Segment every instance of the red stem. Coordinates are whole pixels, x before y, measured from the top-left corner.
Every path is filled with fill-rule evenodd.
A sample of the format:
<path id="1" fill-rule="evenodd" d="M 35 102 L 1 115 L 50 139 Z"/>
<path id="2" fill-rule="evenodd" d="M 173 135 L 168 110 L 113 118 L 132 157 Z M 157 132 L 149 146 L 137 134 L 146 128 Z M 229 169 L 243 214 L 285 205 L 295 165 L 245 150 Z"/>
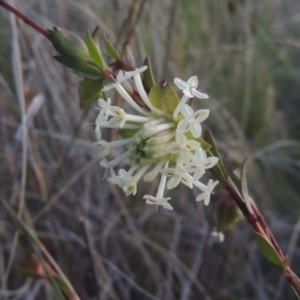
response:
<path id="1" fill-rule="evenodd" d="M 47 31 L 42 28 L 33 21 L 27 17 L 19 11 L 13 7 L 2 0 L 0 0 L 0 6 L 2 6 L 6 9 L 14 14 L 20 19 L 22 20 L 27 24 L 43 35 L 47 38 L 49 38 L 48 33 Z"/>
<path id="2" fill-rule="evenodd" d="M 226 178 L 223 182 L 224 187 L 225 187 L 235 201 L 237 205 L 252 226 L 256 232 L 267 238 L 274 248 L 282 260 L 282 263 L 286 266 L 284 275 L 289 282 L 293 287 L 299 297 L 300 295 L 300 283 L 297 277 L 291 269 L 285 256 L 279 246 L 266 222 L 264 218 L 259 211 L 254 202 L 250 203 L 253 210 L 253 213 L 249 211 L 249 210 L 244 201 L 237 192 L 230 181 Z"/>

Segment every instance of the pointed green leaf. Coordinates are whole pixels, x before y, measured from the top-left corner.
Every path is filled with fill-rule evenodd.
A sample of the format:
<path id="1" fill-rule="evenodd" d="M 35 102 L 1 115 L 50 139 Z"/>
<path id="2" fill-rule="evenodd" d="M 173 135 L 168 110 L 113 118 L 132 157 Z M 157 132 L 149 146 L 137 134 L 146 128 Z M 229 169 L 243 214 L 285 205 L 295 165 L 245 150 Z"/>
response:
<path id="1" fill-rule="evenodd" d="M 248 194 L 247 177 L 246 176 L 246 161 L 247 163 L 246 159 L 245 159 L 242 165 L 241 172 L 241 192 L 244 199 L 248 198 L 249 195 Z"/>
<path id="2" fill-rule="evenodd" d="M 241 182 L 240 178 L 239 178 L 235 172 L 230 172 L 229 176 L 235 186 L 241 195 L 242 195 Z"/>
<path id="3" fill-rule="evenodd" d="M 266 258 L 269 261 L 283 274 L 285 273 L 285 265 L 279 255 L 271 244 L 265 237 L 260 234 L 256 232 L 255 233 L 255 239 L 259 248 L 262 253 Z"/>
<path id="4" fill-rule="evenodd" d="M 104 45 L 107 53 L 112 59 L 116 60 L 120 60 L 120 56 L 118 52 L 115 48 L 107 39 L 107 38 L 105 34 L 103 34 L 104 40 Z"/>
<path id="5" fill-rule="evenodd" d="M 102 91 L 104 79 L 103 78 L 97 79 L 84 78 L 80 83 L 79 86 L 78 90 L 80 99 L 80 108 L 83 109 L 87 107 L 95 98 L 103 98 L 103 93 Z"/>
<path id="6" fill-rule="evenodd" d="M 218 164 L 214 166 L 211 170 L 215 177 L 222 181 L 222 180 L 227 178 L 228 176 L 225 168 L 222 162 L 217 149 L 214 139 L 210 130 L 206 129 L 204 133 L 204 140 L 212 146 L 208 152 L 209 156 L 214 156 L 219 158 L 219 160 Z"/>
<path id="7" fill-rule="evenodd" d="M 143 65 L 149 66 L 148 67 L 143 73 L 143 80 L 146 86 L 149 92 L 151 89 L 155 84 L 154 78 L 153 76 L 151 63 L 150 58 L 148 55 L 144 61 Z"/>
<path id="8" fill-rule="evenodd" d="M 53 30 L 48 30 L 48 33 L 49 39 L 52 43 L 57 52 L 62 56 L 67 57 L 71 57 L 77 59 L 83 60 L 84 61 L 88 61 L 89 59 L 89 52 L 83 40 L 77 35 L 67 30 L 55 27 L 54 26 Z"/>
<path id="9" fill-rule="evenodd" d="M 179 102 L 179 99 L 175 89 L 164 80 L 159 83 L 153 86 L 150 91 L 149 96 L 149 98 L 153 106 L 158 109 L 168 114 L 172 115 Z"/>
<path id="10" fill-rule="evenodd" d="M 100 78 L 101 76 L 100 70 L 97 67 L 93 66 L 86 62 L 81 60 L 69 57 L 61 56 L 54 56 L 54 59 L 69 68 L 90 78 Z"/>
<path id="11" fill-rule="evenodd" d="M 84 41 L 88 49 L 91 61 L 92 60 L 102 71 L 105 67 L 105 63 L 101 54 L 100 49 L 98 49 L 89 31 L 87 31 L 84 38 Z"/>
<path id="12" fill-rule="evenodd" d="M 122 61 L 125 62 L 126 66 L 127 64 L 131 70 L 132 70 L 136 69 L 136 65 L 134 56 L 128 42 L 125 42 L 122 49 Z"/>
<path id="13" fill-rule="evenodd" d="M 8 211 L 12 218 L 17 224 L 20 228 L 24 234 L 29 240 L 31 243 L 36 244 L 39 242 L 35 234 L 32 230 L 32 229 L 28 227 L 28 226 L 18 215 L 15 211 L 5 200 L 0 197 L 0 201 L 3 205 L 7 211 Z"/>
<path id="14" fill-rule="evenodd" d="M 96 46 L 100 53 L 100 47 L 99 36 L 100 28 L 98 25 L 93 31 L 91 35 L 94 42 Z"/>
<path id="15" fill-rule="evenodd" d="M 230 229 L 240 218 L 241 217 L 241 213 L 238 207 L 234 201 L 229 197 L 226 198 L 219 201 L 217 205 L 216 210 L 217 225 L 218 231 L 223 232 L 226 230 Z"/>
<path id="16" fill-rule="evenodd" d="M 253 213 L 253 211 L 249 198 L 248 190 L 247 177 L 246 169 L 247 157 L 242 164 L 241 173 L 241 190 L 242 196 L 247 207 L 250 212 Z"/>

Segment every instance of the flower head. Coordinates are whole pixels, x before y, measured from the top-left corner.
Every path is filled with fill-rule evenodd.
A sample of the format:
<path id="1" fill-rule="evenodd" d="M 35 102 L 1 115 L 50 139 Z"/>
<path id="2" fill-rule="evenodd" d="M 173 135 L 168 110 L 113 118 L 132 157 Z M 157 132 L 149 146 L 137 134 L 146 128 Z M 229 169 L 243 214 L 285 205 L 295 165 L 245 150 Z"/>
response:
<path id="1" fill-rule="evenodd" d="M 196 187 L 202 191 L 197 200 L 204 200 L 205 204 L 209 203 L 210 195 L 217 182 L 209 181 L 207 185 L 202 184 L 199 180 L 206 170 L 212 167 L 218 162 L 217 158 L 207 156 L 201 144 L 201 123 L 209 116 L 209 109 L 201 109 L 194 112 L 192 108 L 184 103 L 191 97 L 205 98 L 209 96 L 198 91 L 198 80 L 195 75 L 186 82 L 176 78 L 175 83 L 183 92 L 183 96 L 180 101 L 175 90 L 164 81 L 153 86 L 149 92 L 145 90 L 141 74 L 148 68 L 144 67 L 128 72 L 119 71 L 114 82 L 104 87 L 103 91 L 108 92 L 115 89 L 119 94 L 132 108 L 132 112 L 128 112 L 123 108 L 111 104 L 111 99 L 99 99 L 98 103 L 101 110 L 96 120 L 96 131 L 99 141 L 95 144 L 99 149 L 99 156 L 103 158 L 100 164 L 110 170 L 111 177 L 107 180 L 123 189 L 127 196 L 136 194 L 138 189 L 138 182 L 143 178 L 147 183 L 152 181 L 161 174 L 160 182 L 156 195 L 145 195 L 146 204 L 160 206 L 169 210 L 174 209 L 169 202 L 171 198 L 164 196 L 165 188 L 172 189 L 177 187 L 180 182 L 190 188 Z M 120 139 L 111 142 L 101 139 L 101 131 L 105 128 L 114 128 L 119 130 Z M 125 150 L 116 157 L 108 158 L 116 147 L 121 147 Z M 122 166 L 116 174 L 115 167 L 129 163 L 129 168 L 127 172 Z"/>

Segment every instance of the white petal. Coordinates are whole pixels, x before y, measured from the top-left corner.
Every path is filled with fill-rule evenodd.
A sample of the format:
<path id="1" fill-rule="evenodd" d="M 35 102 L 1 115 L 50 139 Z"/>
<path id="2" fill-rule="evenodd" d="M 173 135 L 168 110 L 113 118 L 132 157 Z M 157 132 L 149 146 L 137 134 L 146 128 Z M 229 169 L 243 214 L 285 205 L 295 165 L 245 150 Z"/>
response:
<path id="1" fill-rule="evenodd" d="M 174 81 L 174 82 L 179 89 L 183 90 L 187 88 L 188 88 L 188 87 L 187 83 L 179 78 L 175 78 Z"/>
<path id="2" fill-rule="evenodd" d="M 198 86 L 198 80 L 197 76 L 193 76 L 189 78 L 187 82 L 190 87 L 194 87 L 197 88 Z"/>
<path id="3" fill-rule="evenodd" d="M 194 187 L 193 186 L 192 182 L 192 178 L 187 174 L 181 174 L 181 182 L 190 188 Z"/>
<path id="4" fill-rule="evenodd" d="M 95 129 L 95 132 L 98 140 L 101 140 L 102 134 L 101 135 L 100 125 L 97 125 Z"/>
<path id="5" fill-rule="evenodd" d="M 193 92 L 192 94 L 190 90 L 191 89 L 186 89 L 184 90 L 183 91 L 184 95 L 185 95 L 189 98 L 193 98 L 194 96 Z"/>
<path id="6" fill-rule="evenodd" d="M 160 171 L 163 175 L 164 175 L 168 177 L 174 176 L 176 173 L 175 169 L 170 168 L 166 168 Z"/>
<path id="7" fill-rule="evenodd" d="M 194 116 L 194 111 L 190 106 L 185 104 L 186 105 L 182 105 L 181 109 L 180 107 L 180 113 L 185 117 L 183 118 L 188 119 L 192 118 L 193 114 Z"/>
<path id="8" fill-rule="evenodd" d="M 205 161 L 203 167 L 207 169 L 210 168 L 214 167 L 218 162 L 220 160 L 216 157 L 208 157 Z"/>
<path id="9" fill-rule="evenodd" d="M 180 148 L 180 144 L 176 142 L 172 143 L 166 148 L 166 150 L 168 153 L 176 154 L 180 153 L 181 149 Z"/>
<path id="10" fill-rule="evenodd" d="M 189 150 L 187 149 L 182 149 L 179 154 L 180 161 L 185 164 L 189 162 L 191 154 Z"/>
<path id="11" fill-rule="evenodd" d="M 209 111 L 210 113 L 209 109 L 202 109 L 197 111 L 196 111 L 194 115 L 194 118 L 196 122 L 200 123 L 204 121 L 209 115 Z"/>
<path id="12" fill-rule="evenodd" d="M 195 137 L 196 138 L 201 136 L 202 130 L 201 125 L 199 123 L 191 122 L 190 126 L 190 130 L 192 133 L 193 137 Z"/>
<path id="13" fill-rule="evenodd" d="M 164 206 L 162 207 L 169 210 L 173 210 L 173 208 L 168 202 L 164 202 L 159 205 Z"/>
<path id="14" fill-rule="evenodd" d="M 167 184 L 167 188 L 169 189 L 173 189 L 173 188 L 177 187 L 180 182 L 180 177 L 175 175 L 176 176 L 171 177 L 168 182 Z"/>
<path id="15" fill-rule="evenodd" d="M 186 144 L 186 148 L 189 150 L 194 150 L 200 147 L 201 147 L 200 143 L 197 142 L 193 140 L 188 140 Z"/>
<path id="16" fill-rule="evenodd" d="M 190 128 L 190 124 L 188 120 L 184 119 L 180 121 L 177 127 L 176 131 L 183 134 L 183 133 L 187 132 Z"/>
<path id="17" fill-rule="evenodd" d="M 204 200 L 207 196 L 205 192 L 201 193 L 201 194 L 197 196 L 196 201 L 200 201 Z"/>
<path id="18" fill-rule="evenodd" d="M 210 97 L 205 93 L 201 93 L 201 92 L 197 90 L 193 90 L 193 95 L 198 98 L 202 99 L 206 99 Z"/>
<path id="19" fill-rule="evenodd" d="M 183 145 L 186 144 L 187 140 L 187 139 L 184 134 L 180 133 L 181 132 L 176 132 L 175 137 L 176 141 L 179 145 Z"/>
<path id="20" fill-rule="evenodd" d="M 200 168 L 196 170 L 193 176 L 193 180 L 196 181 L 197 181 L 205 174 L 205 170 L 202 168 Z"/>

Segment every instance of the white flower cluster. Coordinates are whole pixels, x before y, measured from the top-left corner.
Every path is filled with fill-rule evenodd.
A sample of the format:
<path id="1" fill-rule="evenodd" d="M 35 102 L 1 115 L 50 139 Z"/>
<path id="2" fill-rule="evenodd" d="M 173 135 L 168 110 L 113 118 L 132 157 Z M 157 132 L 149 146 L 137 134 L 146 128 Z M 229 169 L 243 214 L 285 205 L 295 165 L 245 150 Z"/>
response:
<path id="1" fill-rule="evenodd" d="M 148 68 L 145 66 L 132 72 L 125 72 L 119 71 L 114 83 L 103 87 L 105 92 L 115 88 L 122 98 L 135 110 L 137 114 L 128 114 L 121 108 L 117 106 L 112 106 L 110 98 L 106 100 L 99 99 L 100 112 L 96 120 L 96 133 L 99 140 L 96 144 L 101 148 L 99 154 L 103 159 L 100 164 L 109 169 L 112 176 L 107 180 L 122 188 L 127 195 L 136 194 L 137 190 L 137 184 L 142 177 L 144 181 L 151 182 L 161 173 L 161 178 L 156 196 L 145 195 L 146 203 L 152 205 L 161 206 L 169 210 L 173 209 L 169 201 L 171 197 L 164 197 L 164 189 L 174 189 L 180 182 L 191 188 L 195 187 L 202 190 L 196 201 L 204 200 L 205 205 L 209 203 L 211 194 L 218 181 L 209 180 L 207 186 L 199 181 L 205 171 L 218 163 L 218 157 L 208 157 L 197 140 L 201 135 L 202 128 L 200 124 L 209 116 L 209 109 L 201 109 L 194 112 L 192 108 L 186 104 L 187 100 L 195 97 L 205 99 L 208 95 L 197 91 L 198 80 L 195 75 L 185 82 L 178 78 L 174 80 L 177 87 L 183 91 L 183 96 L 171 115 L 155 107 L 151 102 L 144 88 L 140 74 Z M 101 139 L 101 128 L 117 128 L 127 133 L 123 139 L 120 132 L 121 140 L 109 142 Z M 109 161 L 106 158 L 113 148 L 123 146 L 128 150 L 119 156 Z M 127 171 L 119 169 L 116 175 L 115 168 L 127 158 L 131 159 L 131 168 Z M 138 105 L 133 98 L 138 93 L 143 105 Z M 132 87 L 134 81 L 135 89 Z M 189 138 L 192 134 L 193 138 Z"/>

